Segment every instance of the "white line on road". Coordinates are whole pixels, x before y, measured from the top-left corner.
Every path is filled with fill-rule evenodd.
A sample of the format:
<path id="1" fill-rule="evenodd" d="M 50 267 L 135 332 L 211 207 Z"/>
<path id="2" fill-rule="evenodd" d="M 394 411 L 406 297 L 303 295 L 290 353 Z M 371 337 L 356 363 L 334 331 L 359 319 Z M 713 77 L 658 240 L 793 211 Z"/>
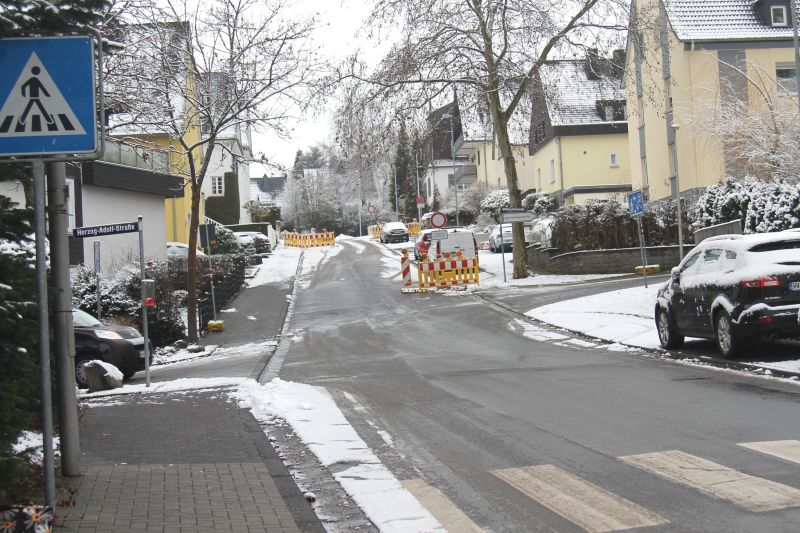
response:
<path id="1" fill-rule="evenodd" d="M 674 450 L 661 452 L 622 457 L 620 459 L 670 480 L 696 489 L 707 494 L 730 502 L 746 510 L 757 512 L 762 512 L 800 506 L 800 491 L 791 487 L 740 472 L 708 460 L 679 451 Z"/>
<path id="2" fill-rule="evenodd" d="M 800 441 L 796 440 L 783 440 L 779 441 L 756 442 L 746 443 L 737 444 L 740 446 L 796 463 L 800 463 Z"/>
<path id="3" fill-rule="evenodd" d="M 666 524 L 668 520 L 645 508 L 553 465 L 541 465 L 516 468 L 493 470 L 491 473 L 536 501 L 591 533 L 599 533 Z"/>
<path id="4" fill-rule="evenodd" d="M 413 495 L 439 522 L 448 532 L 459 533 L 479 533 L 484 531 L 448 499 L 442 492 L 426 483 L 423 479 L 414 479 L 401 481 L 402 486 Z"/>

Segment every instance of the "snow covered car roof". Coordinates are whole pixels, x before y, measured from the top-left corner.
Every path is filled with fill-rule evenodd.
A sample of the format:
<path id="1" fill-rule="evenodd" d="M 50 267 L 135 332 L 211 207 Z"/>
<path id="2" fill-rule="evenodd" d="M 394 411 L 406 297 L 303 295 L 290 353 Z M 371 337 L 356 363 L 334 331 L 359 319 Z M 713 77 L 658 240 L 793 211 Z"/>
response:
<path id="1" fill-rule="evenodd" d="M 388 222 L 383 225 L 383 229 L 391 230 L 392 229 L 403 229 L 403 230 L 407 229 L 405 224 L 402 222 Z"/>

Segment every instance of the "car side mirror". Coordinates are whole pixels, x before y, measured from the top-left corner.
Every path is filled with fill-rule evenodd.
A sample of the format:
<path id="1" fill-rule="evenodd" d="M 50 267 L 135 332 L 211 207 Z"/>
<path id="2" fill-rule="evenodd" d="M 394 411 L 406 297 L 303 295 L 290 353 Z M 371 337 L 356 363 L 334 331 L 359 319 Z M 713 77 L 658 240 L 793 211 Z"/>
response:
<path id="1" fill-rule="evenodd" d="M 680 281 L 680 271 L 679 267 L 675 267 L 671 269 L 671 278 L 672 282 L 677 283 Z"/>

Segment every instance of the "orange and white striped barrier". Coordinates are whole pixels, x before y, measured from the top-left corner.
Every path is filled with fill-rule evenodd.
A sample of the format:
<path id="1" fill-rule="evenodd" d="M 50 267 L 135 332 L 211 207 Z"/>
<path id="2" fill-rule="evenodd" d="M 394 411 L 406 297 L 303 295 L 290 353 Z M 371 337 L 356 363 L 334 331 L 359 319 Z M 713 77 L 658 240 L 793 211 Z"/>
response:
<path id="1" fill-rule="evenodd" d="M 321 233 L 317 233 L 313 227 L 312 232 L 301 234 L 296 231 L 290 232 L 284 231 L 281 235 L 284 246 L 291 247 L 307 248 L 323 246 L 331 246 L 335 245 L 335 232 L 328 232 L 325 228 Z"/>
<path id="2" fill-rule="evenodd" d="M 408 255 L 408 251 L 405 247 L 401 251 L 401 269 L 404 287 L 411 287 L 412 283 L 410 269 L 410 260 Z"/>
<path id="3" fill-rule="evenodd" d="M 451 258 L 449 252 L 445 253 L 445 258 L 441 260 L 425 261 L 418 262 L 417 266 L 420 289 L 441 288 L 460 286 L 465 286 L 469 284 L 479 284 L 479 272 L 478 257 L 464 258 L 459 250 L 455 259 Z"/>

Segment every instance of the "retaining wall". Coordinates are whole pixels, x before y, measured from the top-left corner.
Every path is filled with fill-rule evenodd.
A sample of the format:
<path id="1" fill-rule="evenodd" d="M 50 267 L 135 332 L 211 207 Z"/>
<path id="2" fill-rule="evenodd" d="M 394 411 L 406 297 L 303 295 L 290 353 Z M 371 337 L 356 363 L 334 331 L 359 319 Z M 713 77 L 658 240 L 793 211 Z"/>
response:
<path id="1" fill-rule="evenodd" d="M 529 269 L 534 273 L 549 274 L 600 274 L 633 273 L 635 267 L 642 265 L 640 248 L 631 248 L 600 250 L 579 251 L 560 254 L 557 248 L 544 248 L 534 245 L 526 249 Z M 647 247 L 647 263 L 650 265 L 659 264 L 662 272 L 667 272 L 679 263 L 679 247 L 675 246 L 657 246 Z M 684 245 L 684 256 L 692 249 L 694 245 Z"/>

